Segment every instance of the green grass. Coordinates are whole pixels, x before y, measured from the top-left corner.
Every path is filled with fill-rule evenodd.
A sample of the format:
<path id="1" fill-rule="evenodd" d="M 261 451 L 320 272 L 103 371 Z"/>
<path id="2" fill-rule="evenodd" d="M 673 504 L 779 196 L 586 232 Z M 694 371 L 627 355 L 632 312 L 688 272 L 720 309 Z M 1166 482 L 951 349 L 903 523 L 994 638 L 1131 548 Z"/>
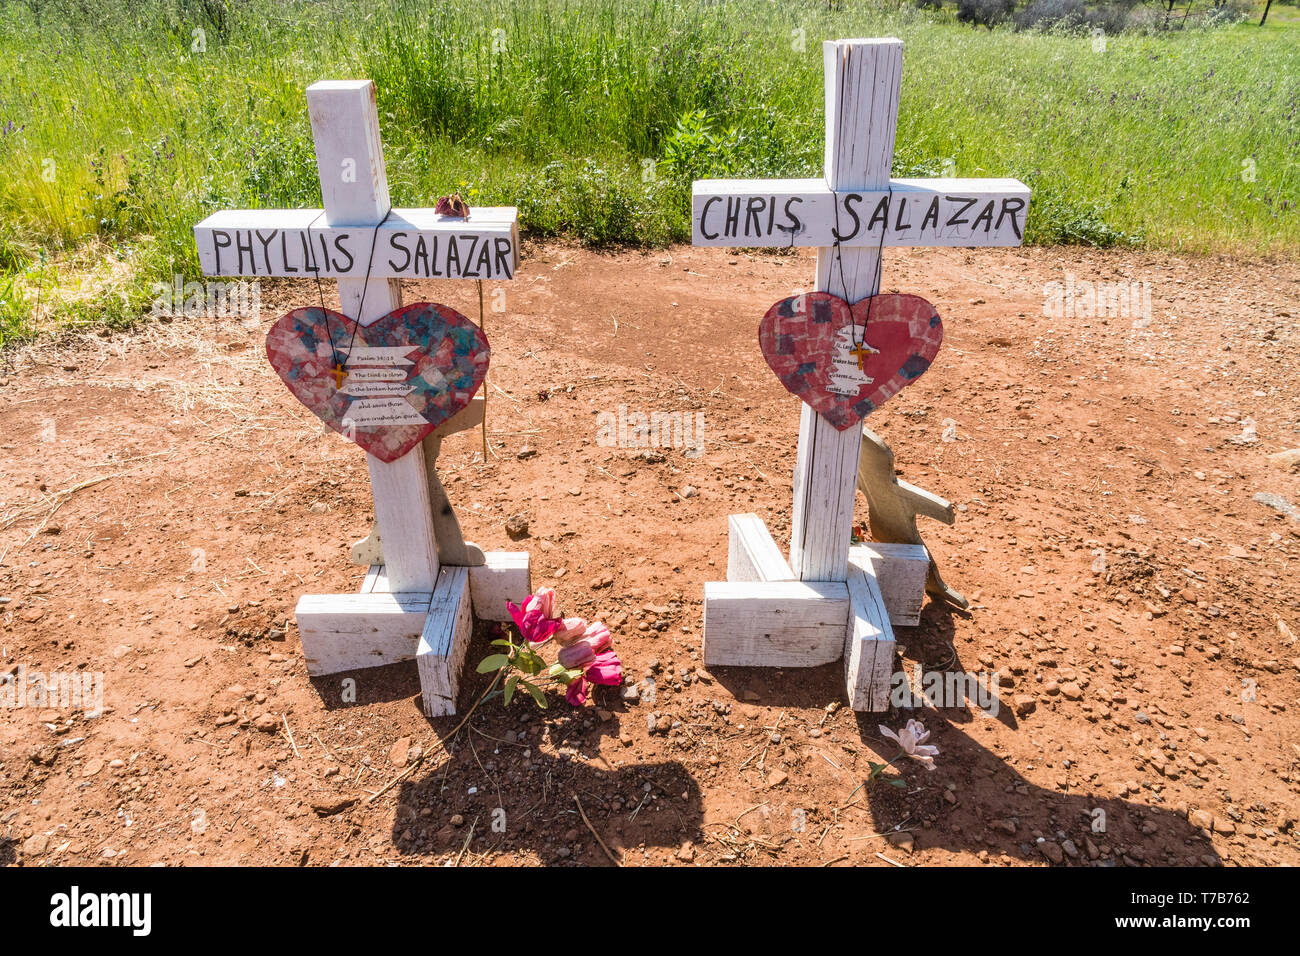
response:
<path id="1" fill-rule="evenodd" d="M 0 0 L 0 274 L 0 344 L 31 333 L 28 307 L 41 289 L 62 321 L 94 322 L 104 308 L 119 320 L 146 305 L 148 283 L 197 272 L 190 226 L 216 207 L 317 205 L 319 198 L 303 88 L 319 78 L 368 76 L 376 80 L 393 201 L 419 206 L 455 189 L 477 203 L 518 204 L 526 234 L 570 236 L 591 244 L 687 241 L 690 177 L 804 175 L 820 172 L 822 146 L 822 39 L 893 34 L 907 41 L 895 175 L 937 174 L 950 159 L 958 176 L 1018 175 L 1034 188 L 1028 238 L 1033 242 L 1142 243 L 1158 248 L 1287 255 L 1300 251 L 1300 23 L 1292 6 L 1274 6 L 1268 27 L 1240 26 L 1112 37 L 1101 54 L 1086 36 L 966 28 L 939 14 L 851 3 L 830 11 L 823 0 L 438 0 L 374 0 L 362 6 L 333 0 L 110 0 L 86 6 L 72 0 Z M 68 299 L 43 263 L 61 261 L 65 281 L 87 248 L 116 264 L 103 295 Z M 206 33 L 206 51 L 193 50 L 198 28 Z"/>

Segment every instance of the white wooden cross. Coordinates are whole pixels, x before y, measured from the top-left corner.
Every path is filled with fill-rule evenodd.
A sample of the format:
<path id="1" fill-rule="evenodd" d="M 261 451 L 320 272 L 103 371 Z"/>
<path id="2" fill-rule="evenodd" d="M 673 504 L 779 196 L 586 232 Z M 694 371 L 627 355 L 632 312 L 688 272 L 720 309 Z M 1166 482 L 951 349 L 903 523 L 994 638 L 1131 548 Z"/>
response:
<path id="1" fill-rule="evenodd" d="M 824 179 L 696 181 L 693 191 L 693 245 L 738 247 L 817 246 L 816 288 L 856 302 L 878 291 L 881 246 L 1012 246 L 1021 244 L 1030 190 L 1016 179 L 890 179 L 903 63 L 901 40 L 889 38 L 827 41 L 824 45 L 826 124 Z M 861 435 L 859 427 L 841 431 L 803 404 L 793 492 L 792 538 L 788 565 L 757 515 L 731 516 L 728 581 L 705 584 L 704 656 L 710 665 L 816 666 L 844 658 L 849 699 L 854 710 L 886 709 L 895 648 L 890 620 L 915 624 L 928 558 L 922 545 L 877 545 L 849 548 Z"/>
<path id="2" fill-rule="evenodd" d="M 306 89 L 324 209 L 219 211 L 194 227 L 200 264 L 206 275 L 336 278 L 342 312 L 366 327 L 401 305 L 401 278 L 509 280 L 518 263 L 517 214 L 515 207 L 472 208 L 468 219 L 441 216 L 432 209 L 391 208 L 373 81 L 320 81 Z M 432 468 L 442 436 L 478 424 L 484 415 L 480 397 L 404 456 L 390 463 L 366 455 L 384 563 L 372 567 L 358 595 L 303 595 L 297 605 L 296 618 L 309 673 L 316 676 L 416 658 L 419 669 L 424 709 L 430 717 L 454 713 L 457 682 L 475 614 L 486 620 L 507 620 L 506 597 L 518 601 L 530 592 L 528 553 L 490 552 L 486 555 L 459 540 L 459 527 Z"/>

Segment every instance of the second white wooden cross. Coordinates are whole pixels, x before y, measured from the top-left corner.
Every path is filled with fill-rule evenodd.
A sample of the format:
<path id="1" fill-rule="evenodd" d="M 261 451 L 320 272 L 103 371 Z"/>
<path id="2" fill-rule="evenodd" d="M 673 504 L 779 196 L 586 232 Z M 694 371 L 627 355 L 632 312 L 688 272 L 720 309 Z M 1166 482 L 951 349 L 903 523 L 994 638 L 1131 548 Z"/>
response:
<path id="1" fill-rule="evenodd" d="M 200 265 L 206 275 L 336 278 L 342 312 L 365 328 L 401 305 L 401 278 L 511 279 L 518 262 L 516 208 L 472 208 L 468 219 L 440 215 L 433 209 L 392 209 L 372 81 L 321 81 L 306 89 L 324 210 L 233 210 L 214 213 L 195 227 Z M 459 526 L 432 468 L 441 437 L 483 421 L 483 400 L 481 396 L 403 456 L 389 463 L 366 455 L 383 562 L 372 567 L 357 595 L 304 595 L 297 604 L 296 619 L 309 673 L 315 676 L 417 659 L 424 709 L 429 716 L 453 714 L 459 673 L 474 619 L 508 621 L 505 599 L 521 600 L 530 592 L 528 553 L 483 552 L 459 540 Z"/>
<path id="2" fill-rule="evenodd" d="M 1015 246 L 1022 242 L 1030 189 L 1015 179 L 890 179 L 902 72 L 903 42 L 893 38 L 826 41 L 824 48 L 826 122 L 824 179 L 696 181 L 693 191 L 693 245 L 738 247 L 817 246 L 816 288 L 855 302 L 878 292 L 881 248 L 885 246 Z M 757 515 L 731 516 L 728 581 L 705 584 L 704 657 L 710 665 L 816 666 L 844 658 L 849 701 L 854 710 L 886 710 L 895 650 L 890 618 L 903 615 L 913 624 L 928 561 L 921 546 L 876 545 L 849 548 L 862 429 L 840 430 L 803 404 L 793 489 L 792 537 L 788 564 Z M 916 593 L 882 591 L 881 583 L 898 576 Z"/>

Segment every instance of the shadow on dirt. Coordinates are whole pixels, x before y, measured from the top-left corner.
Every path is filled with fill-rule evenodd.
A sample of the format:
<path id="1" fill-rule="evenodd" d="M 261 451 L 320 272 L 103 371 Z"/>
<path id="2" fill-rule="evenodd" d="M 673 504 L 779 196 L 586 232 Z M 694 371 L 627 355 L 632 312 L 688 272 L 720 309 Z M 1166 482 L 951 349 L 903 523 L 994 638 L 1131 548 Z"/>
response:
<path id="1" fill-rule="evenodd" d="M 558 695 L 549 695 L 549 709 L 542 713 L 525 694 L 504 709 L 498 690 L 476 705 L 492 683 L 492 675 L 477 675 L 474 665 L 491 651 L 491 626 L 477 629 L 463 668 L 457 715 L 429 722 L 441 743 L 399 788 L 391 840 L 399 852 L 410 857 L 456 854 L 460 865 L 476 865 L 499 853 L 534 853 L 545 865 L 612 865 L 593 830 L 615 858 L 632 865 L 642 862 L 641 849 L 701 842 L 702 798 L 697 782 L 683 764 L 673 761 L 642 763 L 623 744 L 622 721 L 644 721 L 644 712 L 627 709 L 614 688 L 597 687 L 585 707 L 573 709 Z M 419 710 L 421 703 L 417 695 L 410 705 Z M 472 707 L 473 720 L 463 722 Z"/>
<path id="2" fill-rule="evenodd" d="M 878 849 L 888 854 L 905 854 L 906 833 L 918 848 L 936 848 L 1032 862 L 1068 865 L 1221 865 L 1210 841 L 1178 811 L 1160 806 L 1158 793 L 1148 790 L 1137 801 L 1098 795 L 1110 781 L 1084 778 L 1066 764 L 1071 756 L 1050 739 L 1036 740 L 1040 733 L 1032 715 L 1018 720 L 1011 702 L 1016 690 L 998 685 L 996 660 L 991 669 L 980 662 L 964 662 L 953 646 L 954 619 L 967 613 L 932 600 L 924 608 L 920 625 L 896 630 L 899 655 L 891 708 L 885 713 L 856 713 L 857 731 L 871 761 L 882 764 L 898 756 L 898 747 L 879 732 L 880 724 L 897 731 L 911 718 L 923 721 L 940 753 L 937 761 L 943 770 L 932 775 L 919 763 L 903 757 L 896 765 L 905 789 L 885 781 L 895 770 L 856 791 L 871 813 L 875 832 L 899 834 L 879 841 Z M 842 662 L 809 669 L 719 668 L 709 673 L 738 700 L 771 707 L 827 707 L 844 699 Z M 998 724 L 1028 737 L 1043 755 L 1025 768 L 1037 777 L 1050 772 L 1056 789 L 1037 785 L 978 739 Z M 983 683 L 962 685 L 973 693 L 961 706 L 921 707 L 925 676 L 937 672 L 943 675 L 977 675 Z M 901 688 L 904 680 L 917 691 L 910 707 Z M 937 696 L 941 706 L 952 702 Z M 982 685 L 984 697 L 973 692 Z"/>
<path id="3" fill-rule="evenodd" d="M 879 732 L 880 724 L 898 731 L 910 717 L 921 720 L 932 734 L 927 743 L 937 746 L 947 788 L 936 785 L 922 764 L 905 757 L 895 764 L 907 786 L 901 789 L 880 779 L 863 787 L 877 833 L 908 831 L 917 848 L 939 848 L 1042 863 L 1103 866 L 1179 865 L 1212 866 L 1222 864 L 1205 834 L 1174 809 L 1159 806 L 1156 791 L 1144 793 L 1142 802 L 1097 794 L 1110 781 L 1084 778 L 1070 766 L 1070 755 L 1059 743 L 1039 736 L 1032 714 L 1018 720 L 1011 701 L 1016 690 L 999 686 L 993 671 L 979 662 L 963 662 L 954 647 L 950 614 L 964 614 L 931 602 L 917 628 L 900 629 L 897 637 L 905 674 L 915 686 L 928 673 L 976 675 L 996 694 L 974 695 L 962 706 L 892 708 L 885 714 L 856 713 L 859 736 L 877 764 L 896 758 L 900 748 Z M 1034 783 L 977 738 L 992 729 L 995 721 L 1027 737 L 1042 755 L 1025 769 L 1054 776 L 1055 789 Z M 939 695 L 937 704 L 953 703 Z M 1096 737 L 1105 735 L 1098 723 Z"/>

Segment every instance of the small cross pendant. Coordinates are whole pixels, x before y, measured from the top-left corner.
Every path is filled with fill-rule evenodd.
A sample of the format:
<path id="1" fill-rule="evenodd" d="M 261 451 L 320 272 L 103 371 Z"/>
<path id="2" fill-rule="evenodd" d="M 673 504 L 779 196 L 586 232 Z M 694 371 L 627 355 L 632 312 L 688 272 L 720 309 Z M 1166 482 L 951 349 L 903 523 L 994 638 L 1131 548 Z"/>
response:
<path id="1" fill-rule="evenodd" d="M 865 372 L 865 362 L 867 357 L 871 355 L 875 354 L 879 351 L 871 347 L 865 341 L 850 351 L 850 354 L 856 357 L 861 371 Z"/>
<path id="2" fill-rule="evenodd" d="M 341 389 L 343 380 L 348 376 L 341 363 L 336 363 L 330 374 L 335 379 L 336 389 Z"/>

